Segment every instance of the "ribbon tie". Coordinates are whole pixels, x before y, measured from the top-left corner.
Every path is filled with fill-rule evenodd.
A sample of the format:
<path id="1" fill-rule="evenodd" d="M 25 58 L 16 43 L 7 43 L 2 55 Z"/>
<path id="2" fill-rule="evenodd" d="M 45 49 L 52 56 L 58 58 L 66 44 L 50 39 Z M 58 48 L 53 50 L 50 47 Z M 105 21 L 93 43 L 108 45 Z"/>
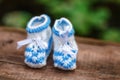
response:
<path id="1" fill-rule="evenodd" d="M 39 47 L 39 48 L 44 49 L 48 48 L 48 46 L 46 42 L 42 40 L 40 39 L 42 38 L 30 38 L 17 42 L 17 49 L 18 49 L 25 45 L 29 44 L 33 42 L 37 44 L 36 45 L 40 46 Z"/>

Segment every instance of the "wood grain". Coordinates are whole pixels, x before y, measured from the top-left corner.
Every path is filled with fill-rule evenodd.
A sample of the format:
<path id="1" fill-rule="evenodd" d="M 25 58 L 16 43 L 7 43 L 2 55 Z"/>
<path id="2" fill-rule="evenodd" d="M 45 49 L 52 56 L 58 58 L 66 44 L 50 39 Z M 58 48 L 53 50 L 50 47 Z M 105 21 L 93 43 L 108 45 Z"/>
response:
<path id="1" fill-rule="evenodd" d="M 97 40 L 85 38 L 76 37 L 77 42 L 79 49 L 79 51 L 77 61 L 77 69 L 73 71 L 65 71 L 54 68 L 53 63 L 52 55 L 53 51 L 52 51 L 50 56 L 47 62 L 47 66 L 44 67 L 40 69 L 34 69 L 30 68 L 24 64 L 24 47 L 19 50 L 16 50 L 16 42 L 18 41 L 26 38 L 26 33 L 24 30 L 18 29 L 7 28 L 0 27 L 0 80 L 120 80 L 120 44 L 116 43 L 105 42 Z"/>

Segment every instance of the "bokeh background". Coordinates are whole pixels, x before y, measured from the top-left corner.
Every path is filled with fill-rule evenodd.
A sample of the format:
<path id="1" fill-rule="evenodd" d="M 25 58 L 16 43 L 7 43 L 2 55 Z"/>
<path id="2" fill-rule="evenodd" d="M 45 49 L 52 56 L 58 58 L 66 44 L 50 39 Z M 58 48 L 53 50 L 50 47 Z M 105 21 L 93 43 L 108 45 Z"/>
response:
<path id="1" fill-rule="evenodd" d="M 68 18 L 72 23 L 76 32 L 76 35 L 79 36 L 86 37 L 95 38 L 108 41 L 115 42 L 120 42 L 120 0 L 0 0 L 0 26 L 4 26 L 18 28 L 25 28 L 27 23 L 31 17 L 36 16 L 38 16 L 42 14 L 48 14 L 51 18 L 52 21 L 51 26 L 54 24 L 55 19 L 60 19 L 58 18 L 64 17 Z"/>

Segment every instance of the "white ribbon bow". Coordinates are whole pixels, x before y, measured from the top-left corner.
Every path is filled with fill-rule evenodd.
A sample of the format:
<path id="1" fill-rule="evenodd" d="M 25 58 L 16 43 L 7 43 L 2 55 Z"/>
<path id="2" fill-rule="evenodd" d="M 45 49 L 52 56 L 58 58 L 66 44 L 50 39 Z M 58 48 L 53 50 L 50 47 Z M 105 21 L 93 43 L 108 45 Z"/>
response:
<path id="1" fill-rule="evenodd" d="M 18 49 L 25 45 L 29 44 L 33 42 L 37 43 L 35 44 L 39 46 L 39 48 L 44 49 L 48 48 L 48 46 L 46 42 L 42 40 L 40 39 L 42 38 L 34 38 L 30 39 L 32 38 L 28 39 L 30 38 L 17 42 L 17 49 Z"/>

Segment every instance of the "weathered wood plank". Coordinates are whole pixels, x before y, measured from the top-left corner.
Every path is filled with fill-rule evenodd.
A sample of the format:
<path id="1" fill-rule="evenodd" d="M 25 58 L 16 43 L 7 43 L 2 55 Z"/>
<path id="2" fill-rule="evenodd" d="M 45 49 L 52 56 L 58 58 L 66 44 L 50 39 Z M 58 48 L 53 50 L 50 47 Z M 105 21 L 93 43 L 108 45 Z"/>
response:
<path id="1" fill-rule="evenodd" d="M 48 65 L 43 68 L 39 69 L 34 69 L 27 67 L 24 63 L 24 48 L 19 49 L 21 50 L 16 50 L 16 42 L 25 38 L 26 38 L 26 34 L 24 30 L 12 29 L 6 28 L 2 28 L 1 26 L 0 31 L 0 80 L 120 80 L 120 44 L 116 43 L 110 43 L 92 39 L 82 38 L 76 37 L 77 42 L 79 49 L 77 64 L 78 65 L 76 70 L 74 71 L 64 71 L 54 68 L 53 63 L 52 56 L 52 52 L 51 51 L 51 55 L 48 60 Z"/>

